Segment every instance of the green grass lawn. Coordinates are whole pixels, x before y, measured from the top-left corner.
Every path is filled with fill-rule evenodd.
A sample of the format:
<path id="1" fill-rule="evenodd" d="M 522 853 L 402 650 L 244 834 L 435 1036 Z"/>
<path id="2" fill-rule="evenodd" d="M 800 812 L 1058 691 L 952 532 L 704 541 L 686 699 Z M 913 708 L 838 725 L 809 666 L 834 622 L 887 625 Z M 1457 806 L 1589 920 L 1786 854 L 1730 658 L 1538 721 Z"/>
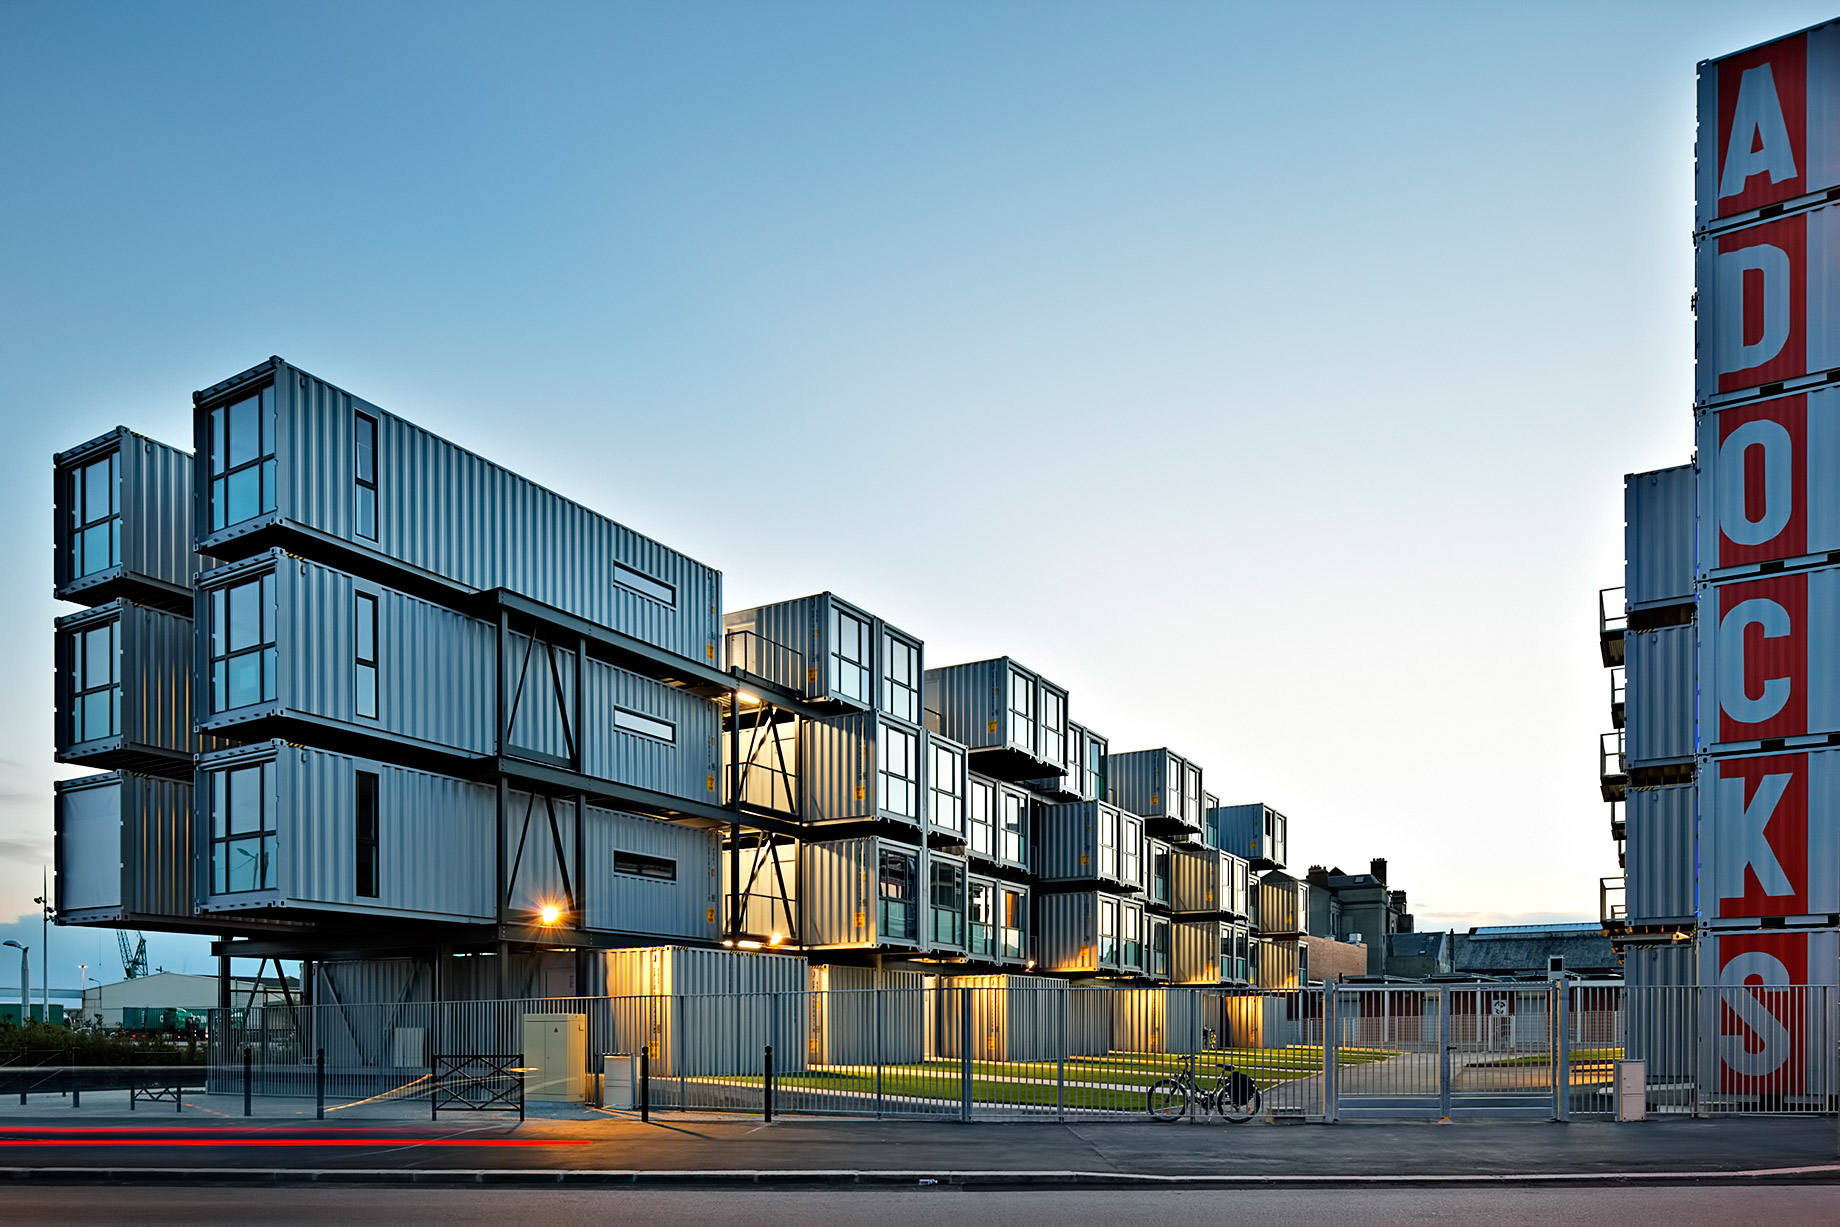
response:
<path id="1" fill-rule="evenodd" d="M 1176 1072 L 1184 1059 L 1176 1054 L 1113 1053 L 1067 1058 L 1064 1087 L 1059 1083 L 1060 1067 L 1058 1062 L 972 1062 L 972 1098 L 978 1102 L 1046 1106 L 1062 1103 L 1073 1109 L 1141 1110 L 1144 1091 L 1158 1079 Z M 1226 1062 L 1253 1079 L 1262 1089 L 1321 1072 L 1322 1048 L 1293 1046 L 1280 1049 L 1235 1049 L 1201 1053 L 1197 1071 L 1206 1086 L 1219 1074 L 1219 1065 Z M 882 1066 L 880 1088 L 883 1096 L 951 1100 L 962 1096 L 961 1065 L 958 1060 L 937 1060 L 924 1063 Z M 782 1089 L 800 1088 L 873 1094 L 878 1089 L 875 1067 L 831 1067 L 777 1076 Z M 1342 1049 L 1337 1064 L 1347 1066 L 1387 1059 L 1395 1053 L 1374 1049 Z M 760 1082 L 757 1076 L 723 1081 Z"/>

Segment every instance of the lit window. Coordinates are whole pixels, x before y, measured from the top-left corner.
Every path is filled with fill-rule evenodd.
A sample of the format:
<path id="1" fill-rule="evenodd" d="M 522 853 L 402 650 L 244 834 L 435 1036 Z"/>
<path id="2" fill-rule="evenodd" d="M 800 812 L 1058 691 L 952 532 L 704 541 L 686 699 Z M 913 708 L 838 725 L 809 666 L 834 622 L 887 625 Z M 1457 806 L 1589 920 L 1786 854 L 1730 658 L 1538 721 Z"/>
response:
<path id="1" fill-rule="evenodd" d="M 1022 891 L 1006 889 L 1002 891 L 1002 926 L 1001 931 L 1003 954 L 1005 958 L 1020 960 L 1026 957 L 1025 930 L 1025 896 Z"/>
<path id="2" fill-rule="evenodd" d="M 1099 941 L 1098 962 L 1103 965 L 1116 965 L 1119 960 L 1118 935 L 1118 902 L 1111 899 L 1101 899 L 1098 908 L 1099 930 Z"/>
<path id="3" fill-rule="evenodd" d="M 214 409 L 209 416 L 209 499 L 213 532 L 276 509 L 273 409 L 275 397 L 271 386 L 236 403 Z"/>
<path id="4" fill-rule="evenodd" d="M 355 710 L 359 717 L 376 718 L 378 713 L 377 674 L 377 601 L 374 596 L 359 592 L 355 597 Z"/>
<path id="5" fill-rule="evenodd" d="M 360 897 L 374 898 L 379 896 L 379 861 L 380 851 L 378 807 L 379 777 L 375 773 L 357 772 L 356 777 L 356 810 L 355 833 L 356 894 Z"/>
<path id="6" fill-rule="evenodd" d="M 223 712 L 276 698 L 276 638 L 274 604 L 274 577 L 273 572 L 212 591 L 211 610 L 212 711 Z"/>
<path id="7" fill-rule="evenodd" d="M 226 894 L 271 889 L 275 886 L 275 820 L 272 804 L 273 763 L 212 772 L 210 807 L 211 811 L 213 894 Z"/>
<path id="8" fill-rule="evenodd" d="M 929 778 L 930 804 L 930 820 L 933 827 L 962 835 L 964 831 L 963 766 L 958 751 L 948 746 L 935 744 L 932 748 L 931 772 Z"/>
<path id="9" fill-rule="evenodd" d="M 70 579 L 77 579 L 109 569 L 120 562 L 119 452 L 112 452 L 108 456 L 70 470 L 68 489 L 70 521 Z"/>
<path id="10" fill-rule="evenodd" d="M 617 729 L 652 737 L 668 743 L 675 743 L 675 727 L 672 723 L 625 709 L 614 708 L 614 722 Z"/>
<path id="11" fill-rule="evenodd" d="M 882 709 L 891 715 L 916 725 L 921 722 L 920 651 L 914 643 L 885 633 L 882 637 L 883 656 L 882 677 Z"/>
<path id="12" fill-rule="evenodd" d="M 354 499 L 354 529 L 358 537 L 375 541 L 378 537 L 377 522 L 377 460 L 378 426 L 376 420 L 365 414 L 356 414 L 354 422 L 354 470 L 355 476 Z"/>
<path id="13" fill-rule="evenodd" d="M 835 696 L 867 704 L 870 700 L 870 628 L 867 622 L 833 607 L 831 628 L 830 679 L 832 692 Z"/>
<path id="14" fill-rule="evenodd" d="M 916 734 L 885 724 L 880 727 L 879 744 L 879 807 L 882 812 L 910 819 L 917 817 L 918 782 L 917 775 L 918 759 Z"/>
<path id="15" fill-rule="evenodd" d="M 1126 966 L 1134 969 L 1143 967 L 1142 923 L 1143 919 L 1141 911 L 1133 906 L 1122 906 L 1123 960 Z"/>
<path id="16" fill-rule="evenodd" d="M 119 623 L 112 620 L 106 624 L 75 633 L 72 637 L 72 672 L 74 683 L 71 708 L 71 741 L 79 743 L 113 736 L 120 732 L 119 709 L 120 704 L 118 643 Z"/>

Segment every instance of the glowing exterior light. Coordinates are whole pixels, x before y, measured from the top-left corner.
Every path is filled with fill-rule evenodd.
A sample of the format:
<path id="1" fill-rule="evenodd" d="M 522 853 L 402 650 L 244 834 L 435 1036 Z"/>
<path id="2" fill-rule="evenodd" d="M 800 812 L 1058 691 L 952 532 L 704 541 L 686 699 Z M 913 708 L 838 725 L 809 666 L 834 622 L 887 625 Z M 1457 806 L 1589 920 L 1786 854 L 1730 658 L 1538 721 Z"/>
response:
<path id="1" fill-rule="evenodd" d="M 737 702 L 747 705 L 759 705 L 761 701 L 758 696 L 743 690 L 736 690 L 735 695 Z"/>
<path id="2" fill-rule="evenodd" d="M 782 943 L 783 937 L 781 933 L 774 932 L 770 935 L 768 944 L 771 946 L 777 946 Z"/>
<path id="3" fill-rule="evenodd" d="M 741 949 L 752 950 L 758 950 L 762 948 L 762 943 L 756 940 L 742 940 L 737 943 Z"/>
<path id="4" fill-rule="evenodd" d="M 560 920 L 561 910 L 556 905 L 544 905 L 540 911 L 540 920 L 543 925 L 548 926 L 555 924 Z"/>

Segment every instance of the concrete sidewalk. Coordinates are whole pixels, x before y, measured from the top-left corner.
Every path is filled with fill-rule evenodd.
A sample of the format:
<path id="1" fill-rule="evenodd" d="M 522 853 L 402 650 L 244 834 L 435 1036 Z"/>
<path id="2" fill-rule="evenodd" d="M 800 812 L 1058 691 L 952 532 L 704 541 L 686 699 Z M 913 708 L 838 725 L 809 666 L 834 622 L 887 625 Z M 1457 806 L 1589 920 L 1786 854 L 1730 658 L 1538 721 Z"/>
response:
<path id="1" fill-rule="evenodd" d="M 1840 1181 L 1833 1118 L 1748 1118 L 1658 1121 L 1639 1124 L 1472 1121 L 1451 1125 L 1411 1122 L 1316 1125 L 1139 1122 L 975 1124 L 828 1119 L 696 1119 L 661 1113 L 649 1124 L 623 1119 L 578 1119 L 389 1121 L 242 1120 L 200 1113 L 158 1119 L 0 1120 L 0 1146 L 9 1156 L 0 1181 L 546 1183 L 694 1185 L 952 1184 L 970 1187 L 1168 1185 L 1502 1184 Z"/>

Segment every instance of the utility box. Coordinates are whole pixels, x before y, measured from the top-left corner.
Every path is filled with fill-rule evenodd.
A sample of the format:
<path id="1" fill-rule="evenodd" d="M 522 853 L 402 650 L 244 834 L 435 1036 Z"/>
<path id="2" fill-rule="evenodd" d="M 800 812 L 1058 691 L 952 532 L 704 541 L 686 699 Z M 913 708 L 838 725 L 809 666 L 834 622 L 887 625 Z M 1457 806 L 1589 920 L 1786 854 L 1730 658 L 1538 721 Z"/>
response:
<path id="1" fill-rule="evenodd" d="M 601 1081 L 599 1106 L 605 1109 L 631 1110 L 637 1106 L 638 1058 L 633 1054 L 603 1054 L 603 1067 Z"/>
<path id="2" fill-rule="evenodd" d="M 525 1096 L 526 1100 L 586 1103 L 586 1014 L 527 1014 L 522 1019 L 523 1061 L 525 1069 Z"/>
<path id="3" fill-rule="evenodd" d="M 1646 1120 L 1646 1061 L 1625 1059 L 1614 1061 L 1614 1089 L 1616 1100 L 1616 1119 L 1620 1122 L 1633 1122 Z"/>

